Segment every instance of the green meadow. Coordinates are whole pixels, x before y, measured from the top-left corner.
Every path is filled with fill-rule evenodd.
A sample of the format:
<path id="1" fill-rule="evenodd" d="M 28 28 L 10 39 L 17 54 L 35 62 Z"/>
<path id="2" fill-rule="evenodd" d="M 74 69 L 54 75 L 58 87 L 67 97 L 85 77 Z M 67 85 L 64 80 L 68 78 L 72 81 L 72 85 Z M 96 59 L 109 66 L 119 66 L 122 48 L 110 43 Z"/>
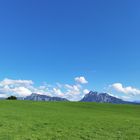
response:
<path id="1" fill-rule="evenodd" d="M 102 104 L 92 103 L 70 102 L 43 102 L 21 101 L 0 101 L 0 140 L 140 140 L 140 105 L 124 105 Z"/>

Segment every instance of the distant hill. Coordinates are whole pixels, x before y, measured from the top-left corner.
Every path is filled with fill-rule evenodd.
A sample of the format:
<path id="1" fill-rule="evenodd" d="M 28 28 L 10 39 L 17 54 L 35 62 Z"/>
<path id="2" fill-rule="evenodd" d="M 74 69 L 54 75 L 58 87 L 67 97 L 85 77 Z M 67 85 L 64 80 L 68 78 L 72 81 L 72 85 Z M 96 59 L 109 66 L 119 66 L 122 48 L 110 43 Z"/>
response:
<path id="1" fill-rule="evenodd" d="M 139 103 L 140 105 L 140 101 L 138 100 L 139 101 L 134 101 L 134 103 Z"/>
<path id="2" fill-rule="evenodd" d="M 67 99 L 58 97 L 51 97 L 46 95 L 42 95 L 34 93 L 31 94 L 31 95 L 24 98 L 24 100 L 28 100 L 37 101 L 69 101 Z"/>
<path id="3" fill-rule="evenodd" d="M 81 102 L 92 102 L 105 103 L 120 104 L 136 104 L 136 103 L 124 101 L 123 100 L 110 95 L 106 93 L 101 93 L 90 91 L 89 93 L 85 95 L 83 99 L 81 99 Z"/>

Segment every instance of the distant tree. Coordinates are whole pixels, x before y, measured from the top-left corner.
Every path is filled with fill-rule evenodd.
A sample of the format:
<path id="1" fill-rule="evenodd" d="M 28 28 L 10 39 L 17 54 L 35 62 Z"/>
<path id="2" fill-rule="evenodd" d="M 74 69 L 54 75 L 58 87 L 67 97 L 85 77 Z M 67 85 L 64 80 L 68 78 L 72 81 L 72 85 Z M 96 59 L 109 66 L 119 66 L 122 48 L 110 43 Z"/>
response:
<path id="1" fill-rule="evenodd" d="M 13 96 L 11 96 L 6 99 L 8 100 L 17 100 L 17 97 Z"/>

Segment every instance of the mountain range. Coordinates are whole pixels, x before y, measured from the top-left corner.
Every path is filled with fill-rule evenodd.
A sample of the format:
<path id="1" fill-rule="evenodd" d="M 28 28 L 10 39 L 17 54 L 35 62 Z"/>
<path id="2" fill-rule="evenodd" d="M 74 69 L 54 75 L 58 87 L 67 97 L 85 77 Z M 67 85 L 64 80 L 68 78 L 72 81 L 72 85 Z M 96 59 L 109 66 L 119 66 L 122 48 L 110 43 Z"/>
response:
<path id="1" fill-rule="evenodd" d="M 90 102 L 105 103 L 120 104 L 140 104 L 139 102 L 133 102 L 125 101 L 116 97 L 110 95 L 106 93 L 100 93 L 91 91 L 83 97 L 79 102 Z M 32 93 L 32 94 L 24 98 L 23 97 L 19 97 L 16 99 L 21 100 L 25 100 L 40 101 L 69 101 L 68 99 L 59 97 L 53 97 L 45 95 L 41 95 L 36 93 Z"/>
<path id="2" fill-rule="evenodd" d="M 67 99 L 59 97 L 53 97 L 45 95 L 35 94 L 37 93 L 32 93 L 31 95 L 24 98 L 24 100 L 28 100 L 37 101 L 69 101 Z"/>

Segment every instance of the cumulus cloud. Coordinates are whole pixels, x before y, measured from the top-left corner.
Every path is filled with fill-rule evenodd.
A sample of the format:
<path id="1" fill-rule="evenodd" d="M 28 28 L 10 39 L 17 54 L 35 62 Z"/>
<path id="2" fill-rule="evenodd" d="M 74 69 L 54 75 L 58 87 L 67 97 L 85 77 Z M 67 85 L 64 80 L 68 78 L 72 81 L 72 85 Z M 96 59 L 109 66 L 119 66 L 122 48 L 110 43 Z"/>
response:
<path id="1" fill-rule="evenodd" d="M 75 81 L 81 84 L 87 84 L 89 82 L 84 78 L 86 77 L 80 76 L 82 77 L 77 77 L 76 76 Z"/>
<path id="2" fill-rule="evenodd" d="M 33 82 L 30 80 L 14 80 L 6 78 L 5 80 L 4 78 L 4 80 L 0 82 L 0 92 L 1 96 L 3 95 L 7 95 L 5 96 L 12 94 L 18 96 L 24 96 L 22 97 L 27 96 L 29 95 L 33 92 L 28 88 L 32 86 Z"/>
<path id="3" fill-rule="evenodd" d="M 33 83 L 33 81 L 31 80 L 16 80 L 5 78 L 4 80 L 0 82 L 0 86 L 7 85 L 15 85 L 26 86 L 34 84 Z"/>
<path id="4" fill-rule="evenodd" d="M 89 91 L 88 89 L 84 89 L 82 85 L 78 84 L 71 85 L 67 84 L 64 85 L 65 89 L 65 94 L 64 94 L 66 98 L 67 98 L 74 101 L 81 100 L 79 99 L 83 98 L 84 95 L 90 92 Z"/>
<path id="5" fill-rule="evenodd" d="M 70 87 L 69 88 L 67 87 L 66 91 L 67 89 L 66 94 L 76 95 L 79 95 L 80 93 L 80 88 L 76 85 L 71 86 L 69 84 Z"/>
<path id="6" fill-rule="evenodd" d="M 130 86 L 126 87 L 125 87 L 120 83 L 115 83 L 111 85 L 112 88 L 117 91 L 128 95 L 140 95 L 140 89 L 135 88 Z"/>
<path id="7" fill-rule="evenodd" d="M 123 96 L 120 98 L 127 101 L 131 99 L 131 97 L 129 96 Z"/>
<path id="8" fill-rule="evenodd" d="M 88 94 L 90 91 L 88 89 L 84 89 L 83 92 L 84 94 Z"/>
<path id="9" fill-rule="evenodd" d="M 53 87 L 53 92 L 56 96 L 60 96 L 63 97 L 64 95 L 64 93 L 60 90 L 62 89 L 54 88 Z"/>
<path id="10" fill-rule="evenodd" d="M 15 93 L 19 96 L 23 96 L 21 97 L 27 96 L 31 94 L 32 94 L 31 90 L 27 89 L 29 88 L 21 87 L 17 87 L 13 89 L 9 89 L 11 90 L 11 92 Z"/>
<path id="11" fill-rule="evenodd" d="M 5 94 L 0 94 L 0 98 L 6 98 L 9 97 Z"/>

